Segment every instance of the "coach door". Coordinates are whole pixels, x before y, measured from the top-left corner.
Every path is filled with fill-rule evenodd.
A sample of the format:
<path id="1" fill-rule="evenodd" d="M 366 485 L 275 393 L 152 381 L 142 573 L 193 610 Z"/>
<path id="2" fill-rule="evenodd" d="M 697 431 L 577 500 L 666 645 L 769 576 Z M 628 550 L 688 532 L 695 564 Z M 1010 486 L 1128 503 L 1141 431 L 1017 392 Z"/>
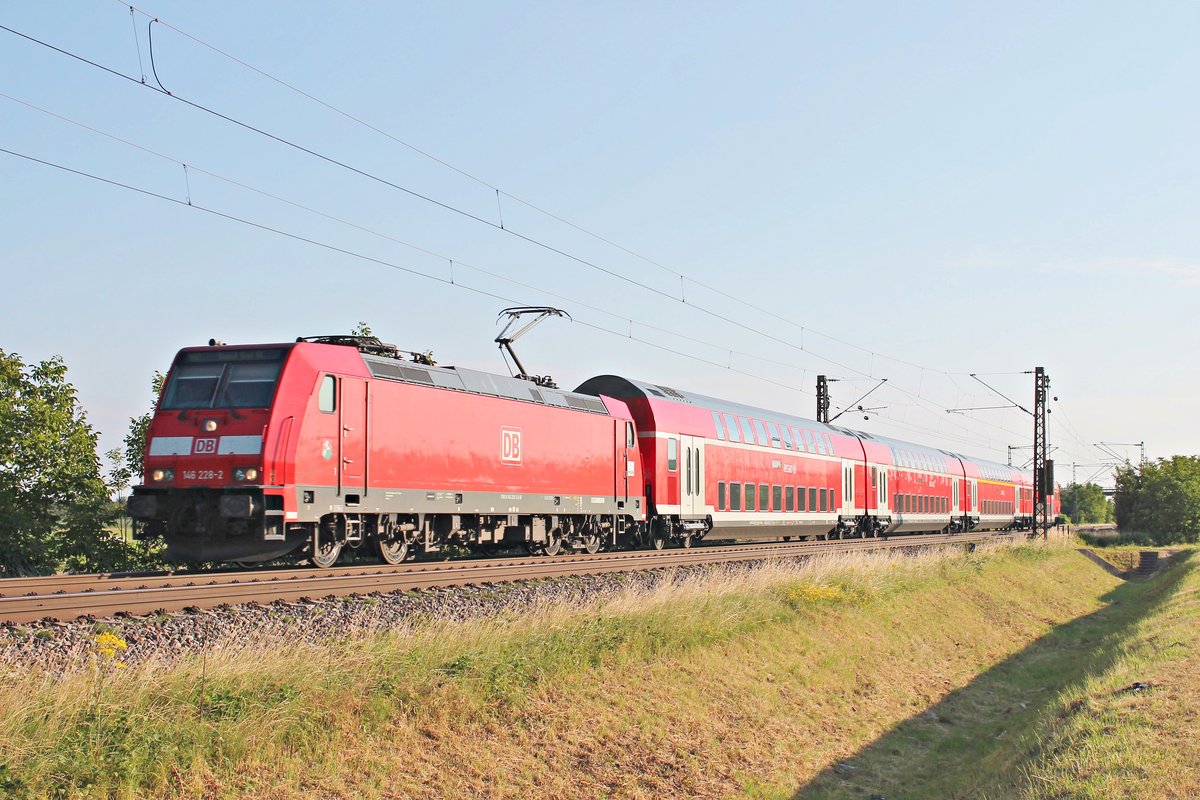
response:
<path id="1" fill-rule="evenodd" d="M 843 461 L 842 466 L 843 477 L 842 484 L 842 500 L 840 513 L 848 515 L 853 514 L 855 495 L 854 466 L 854 462 Z M 838 511 L 837 507 L 831 507 L 831 511 Z"/>
<path id="2" fill-rule="evenodd" d="M 955 477 L 952 482 L 952 514 L 957 517 L 960 513 L 960 493 L 961 481 L 959 478 Z"/>
<path id="3" fill-rule="evenodd" d="M 360 496 L 366 491 L 367 449 L 367 383 L 359 378 L 346 377 L 341 379 L 341 396 L 339 405 L 341 430 L 341 445 L 339 482 L 341 494 Z"/>
<path id="4" fill-rule="evenodd" d="M 635 455 L 636 435 L 631 421 L 618 419 L 614 419 L 614 442 L 615 498 L 621 508 L 628 502 L 630 479 L 636 477 Z"/>
<path id="5" fill-rule="evenodd" d="M 886 515 L 888 512 L 887 470 L 871 466 L 872 482 L 874 489 L 876 501 L 876 513 L 880 515 Z"/>
<path id="6" fill-rule="evenodd" d="M 681 517 L 699 518 L 707 515 L 704 494 L 704 439 L 688 436 L 681 436 L 681 456 L 683 461 L 681 495 Z"/>

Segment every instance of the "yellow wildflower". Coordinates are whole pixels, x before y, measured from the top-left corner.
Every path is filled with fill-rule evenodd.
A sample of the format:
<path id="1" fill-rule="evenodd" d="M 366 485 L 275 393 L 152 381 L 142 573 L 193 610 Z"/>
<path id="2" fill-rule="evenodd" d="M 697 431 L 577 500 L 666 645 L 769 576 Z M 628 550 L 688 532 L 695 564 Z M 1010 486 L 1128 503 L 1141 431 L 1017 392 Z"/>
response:
<path id="1" fill-rule="evenodd" d="M 125 651 L 128 646 L 126 641 L 113 633 L 105 631 L 92 637 L 94 654 L 115 662 L 120 669 L 128 666 L 121 662 L 116 660 L 117 653 Z"/>

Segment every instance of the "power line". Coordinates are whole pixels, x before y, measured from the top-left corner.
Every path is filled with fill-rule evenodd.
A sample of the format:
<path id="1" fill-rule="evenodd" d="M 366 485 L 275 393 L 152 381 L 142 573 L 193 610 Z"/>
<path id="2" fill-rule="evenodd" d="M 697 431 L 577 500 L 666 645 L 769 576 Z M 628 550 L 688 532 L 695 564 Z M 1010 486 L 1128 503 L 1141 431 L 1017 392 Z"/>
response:
<path id="1" fill-rule="evenodd" d="M 187 170 L 193 171 L 292 207 L 447 262 L 453 270 L 454 265 L 530 290 L 541 292 L 549 296 L 652 331 L 684 339 L 723 352 L 760 361 L 789 369 L 798 369 L 794 364 L 771 359 L 751 353 L 730 349 L 725 346 L 700 339 L 690 333 L 686 334 L 631 318 L 590 303 L 523 282 L 509 276 L 417 245 L 391 235 L 288 199 L 259 188 L 195 165 L 74 119 L 65 116 L 1 92 L 0 97 L 46 115 L 143 152 Z M 638 341 L 645 341 L 633 336 L 632 329 L 626 338 Z M 803 393 L 808 391 L 797 387 L 787 387 Z M 723 368 L 734 369 L 731 362 Z M 720 362 L 706 361 L 721 367 Z M 449 283 L 455 283 L 452 275 Z M 802 378 L 805 371 L 800 369 Z"/>
<path id="2" fill-rule="evenodd" d="M 230 123 L 312 156 L 430 203 L 535 245 L 665 298 L 681 303 L 729 324 L 822 360 L 845 370 L 865 375 L 869 374 L 805 347 L 802 339 L 800 344 L 776 336 L 695 303 L 689 303 L 683 297 L 677 298 L 670 294 L 553 246 L 421 193 L 333 158 L 200 104 L 171 93 L 160 82 L 157 88 L 111 68 L 0 24 L 0 29 L 115 76 L 151 89 L 157 93 L 170 97 L 191 107 L 217 117 Z M 800 328 L 802 332 L 807 331 L 855 348 L 885 358 L 933 373 L 947 376 L 956 383 L 955 373 L 930 368 L 884 355 L 794 323 L 789 320 L 783 320 Z M 938 405 L 923 397 L 919 391 L 914 393 L 894 383 L 889 387 L 909 395 L 923 405 Z M 154 62 L 152 31 L 154 23 L 165 24 L 153 18 L 148 27 L 150 38 L 152 71 L 158 80 Z M 691 282 L 717 292 L 740 303 L 745 303 L 739 299 L 696 280 Z M 982 424 L 988 424 L 1010 434 L 1006 428 L 977 420 Z M 774 317 L 773 312 L 751 306 Z M 681 280 L 686 280 L 686 276 L 680 275 Z"/>
<path id="3" fill-rule="evenodd" d="M 153 191 L 1 147 L 0 152 L 35 163 L 163 201 L 209 214 L 213 216 L 343 255 L 393 269 L 504 302 L 520 305 L 523 301 L 434 275 L 364 254 L 211 208 L 195 202 L 190 203 Z M 596 324 L 573 320 L 576 324 L 653 347 L 660 350 L 724 369 L 794 391 L 804 390 L 766 377 L 658 344 L 648 340 L 628 336 Z"/>
<path id="4" fill-rule="evenodd" d="M 81 56 L 0 24 L 0 29 L 145 88 L 291 148 L 449 211 L 499 231 L 672 301 L 678 302 L 736 327 L 763 337 L 790 348 L 807 353 L 842 369 L 867 374 L 855 368 L 764 331 L 703 306 L 685 300 L 551 245 L 419 192 L 301 145 L 292 141 L 170 92 L 161 83 L 156 87 Z M 150 43 L 151 70 L 157 80 L 152 37 Z"/>
<path id="5" fill-rule="evenodd" d="M 157 23 L 265 78 L 311 101 L 332 112 L 366 128 L 415 153 L 455 172 L 494 192 L 498 199 L 502 195 L 566 226 L 685 281 L 805 332 L 815 334 L 831 341 L 889 361 L 940 374 L 950 374 L 950 372 L 881 353 L 807 326 L 691 276 L 567 219 L 531 201 L 514 194 L 481 177 L 402 139 L 350 112 L 316 96 L 281 78 L 183 29 L 122 0 L 115 0 L 119 5 L 129 8 L 131 14 L 135 11 L 150 20 L 148 31 Z M 666 295 L 685 303 L 683 291 L 680 298 Z M 499 228 L 506 231 L 501 217 Z"/>
<path id="6" fill-rule="evenodd" d="M 0 152 L 31 162 L 183 207 L 203 212 L 212 216 L 343 255 L 457 288 L 482 296 L 510 303 L 521 303 L 517 299 L 475 287 L 388 261 L 287 231 L 194 202 L 190 204 L 171 196 L 1 147 Z M 621 338 L 627 338 L 655 349 L 762 381 L 793 391 L 805 391 L 797 387 L 760 375 L 638 337 L 632 337 L 597 324 L 579 320 L 572 320 L 583 327 Z M 910 425 L 882 414 L 898 427 L 929 437 L 965 442 L 982 447 L 983 442 Z"/>
<path id="7" fill-rule="evenodd" d="M 148 32 L 157 23 L 265 78 L 315 103 L 328 110 L 364 127 L 417 154 L 459 174 L 494 192 L 498 201 L 502 195 L 568 227 L 679 278 L 760 313 L 797 328 L 803 333 L 810 333 L 879 358 L 938 374 L 949 375 L 951 371 L 943 370 L 885 354 L 799 323 L 776 312 L 748 301 L 727 291 L 695 278 L 567 219 L 529 200 L 507 191 L 493 183 L 428 151 L 400 138 L 354 114 L 323 99 L 181 28 L 122 0 L 115 0 L 120 5 L 141 14 L 150 21 Z M 678 299 L 667 293 L 663 295 L 687 304 L 681 282 L 681 295 Z M 498 228 L 506 231 L 502 217 Z M 698 306 L 701 310 L 712 313 L 710 309 Z M 739 324 L 726 319 L 731 324 Z"/>

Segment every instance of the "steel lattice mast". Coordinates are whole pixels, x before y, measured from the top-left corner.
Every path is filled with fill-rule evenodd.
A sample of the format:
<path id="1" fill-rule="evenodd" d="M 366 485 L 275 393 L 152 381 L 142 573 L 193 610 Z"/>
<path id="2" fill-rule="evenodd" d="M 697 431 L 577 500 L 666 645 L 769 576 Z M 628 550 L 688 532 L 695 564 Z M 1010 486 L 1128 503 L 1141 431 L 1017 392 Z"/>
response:
<path id="1" fill-rule="evenodd" d="M 1040 532 L 1043 537 L 1047 537 L 1050 524 L 1047 506 L 1047 495 L 1052 493 L 1052 463 L 1047 460 L 1048 449 L 1046 423 L 1049 378 L 1043 367 L 1036 367 L 1035 372 L 1035 393 L 1033 414 L 1034 422 L 1033 466 L 1034 470 L 1034 508 L 1033 531 L 1035 535 Z"/>

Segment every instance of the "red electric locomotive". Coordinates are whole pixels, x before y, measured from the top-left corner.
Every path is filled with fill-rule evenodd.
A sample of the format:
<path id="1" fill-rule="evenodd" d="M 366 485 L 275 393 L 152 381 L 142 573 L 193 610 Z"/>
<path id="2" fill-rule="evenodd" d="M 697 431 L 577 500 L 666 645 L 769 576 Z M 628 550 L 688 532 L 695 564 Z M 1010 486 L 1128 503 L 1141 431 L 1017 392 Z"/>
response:
<path id="1" fill-rule="evenodd" d="M 127 507 L 147 535 L 162 535 L 170 559 L 178 561 L 263 561 L 296 553 L 322 567 L 333 564 L 344 547 L 371 546 L 387 563 L 400 563 L 414 546 L 429 552 L 455 542 L 471 547 L 520 544 L 549 555 L 568 547 L 593 552 L 625 535 L 636 535 L 645 517 L 638 442 L 628 409 L 620 401 L 562 391 L 505 376 L 403 360 L 401 352 L 370 337 L 320 337 L 283 344 L 186 348 L 175 358 L 148 432 L 144 485 L 136 487 Z"/>

